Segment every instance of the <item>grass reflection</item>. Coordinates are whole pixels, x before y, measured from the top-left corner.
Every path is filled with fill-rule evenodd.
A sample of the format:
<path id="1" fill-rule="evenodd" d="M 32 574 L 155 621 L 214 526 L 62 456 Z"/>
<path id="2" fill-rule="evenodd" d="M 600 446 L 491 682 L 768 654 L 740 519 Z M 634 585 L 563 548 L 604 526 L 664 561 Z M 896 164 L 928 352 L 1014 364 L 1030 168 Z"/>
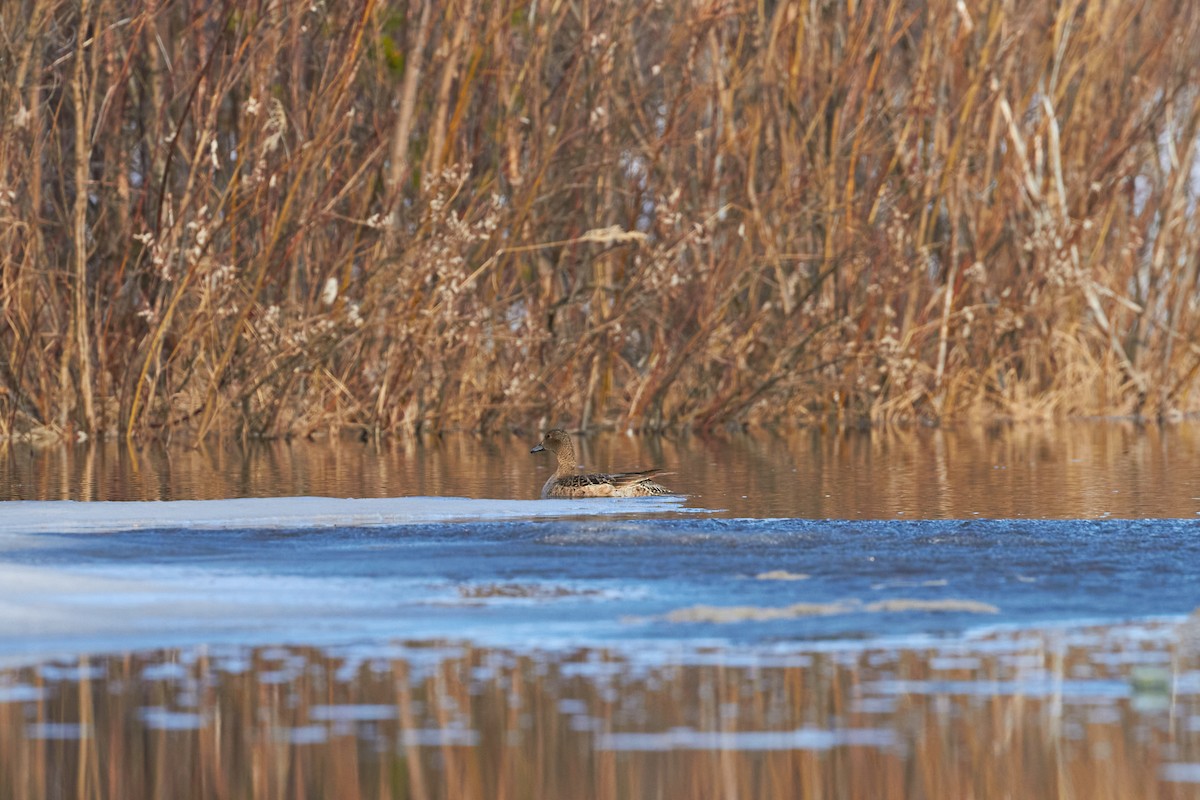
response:
<path id="1" fill-rule="evenodd" d="M 13 667 L 0 671 L 0 798 L 579 798 L 1194 797 L 1200 790 L 1200 656 L 1196 616 L 1188 623 L 1004 632 L 916 647 L 881 646 L 755 650 L 672 648 L 513 652 L 446 643 L 329 648 L 287 647 L 164 650 Z"/>

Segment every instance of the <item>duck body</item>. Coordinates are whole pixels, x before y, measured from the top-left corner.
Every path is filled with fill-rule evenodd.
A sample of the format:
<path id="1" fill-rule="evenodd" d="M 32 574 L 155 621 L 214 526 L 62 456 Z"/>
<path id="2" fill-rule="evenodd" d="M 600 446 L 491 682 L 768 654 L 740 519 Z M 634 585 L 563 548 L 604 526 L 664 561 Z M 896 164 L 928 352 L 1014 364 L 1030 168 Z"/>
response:
<path id="1" fill-rule="evenodd" d="M 604 473 L 586 474 L 577 472 L 569 475 L 555 475 L 548 479 L 541 492 L 541 498 L 629 497 L 657 496 L 671 494 L 669 490 L 650 479 L 662 473 L 661 468 L 639 472 L 608 474 Z"/>
<path id="2" fill-rule="evenodd" d="M 673 494 L 670 490 L 653 481 L 654 477 L 663 473 L 662 468 L 634 472 L 586 474 L 579 471 L 570 437 L 565 430 L 555 429 L 546 433 L 541 442 L 531 449 L 531 453 L 549 451 L 555 454 L 557 461 L 556 469 L 542 488 L 541 498 L 636 497 L 654 496 Z"/>

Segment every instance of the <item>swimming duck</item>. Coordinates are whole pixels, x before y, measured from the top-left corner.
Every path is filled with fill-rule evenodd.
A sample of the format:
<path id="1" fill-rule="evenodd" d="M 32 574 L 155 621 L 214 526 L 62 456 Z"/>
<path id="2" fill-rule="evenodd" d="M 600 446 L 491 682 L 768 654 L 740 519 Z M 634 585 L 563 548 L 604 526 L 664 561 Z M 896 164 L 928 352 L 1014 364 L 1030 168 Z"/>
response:
<path id="1" fill-rule="evenodd" d="M 654 476 L 664 473 L 662 469 L 610 474 L 586 474 L 579 472 L 571 440 L 569 435 L 564 429 L 554 429 L 547 432 L 539 444 L 531 449 L 531 453 L 549 451 L 555 454 L 557 461 L 556 470 L 542 487 L 541 498 L 631 497 L 665 495 L 673 492 L 651 480 Z"/>

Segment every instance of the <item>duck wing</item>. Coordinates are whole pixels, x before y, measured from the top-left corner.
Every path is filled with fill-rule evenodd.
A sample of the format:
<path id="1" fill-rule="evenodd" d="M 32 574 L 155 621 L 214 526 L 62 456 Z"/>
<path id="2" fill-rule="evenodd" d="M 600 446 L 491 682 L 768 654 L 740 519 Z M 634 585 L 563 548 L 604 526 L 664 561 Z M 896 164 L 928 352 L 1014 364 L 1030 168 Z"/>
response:
<path id="1" fill-rule="evenodd" d="M 639 492 L 635 494 L 664 494 L 669 493 L 650 482 L 653 477 L 666 473 L 661 469 L 652 469 L 643 471 L 610 474 L 604 473 L 583 474 L 579 473 L 553 477 L 549 480 L 543 490 L 543 497 L 594 497 L 629 496 L 632 488 L 643 484 L 649 487 L 654 487 L 658 491 Z"/>
<path id="2" fill-rule="evenodd" d="M 649 481 L 657 476 L 673 474 L 661 468 L 655 468 L 647 470 L 631 472 L 627 472 L 594 476 L 603 478 L 614 485 L 617 488 L 622 488 Z"/>

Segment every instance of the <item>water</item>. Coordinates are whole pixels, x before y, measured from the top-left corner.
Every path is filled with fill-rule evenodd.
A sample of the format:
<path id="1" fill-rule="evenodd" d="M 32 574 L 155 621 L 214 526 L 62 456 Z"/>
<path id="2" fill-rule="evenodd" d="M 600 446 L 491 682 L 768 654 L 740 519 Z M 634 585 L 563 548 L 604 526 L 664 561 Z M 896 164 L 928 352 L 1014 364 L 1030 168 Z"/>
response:
<path id="1" fill-rule="evenodd" d="M 702 642 L 744 646 L 835 640 L 947 636 L 983 627 L 1040 625 L 1187 615 L 1200 599 L 1200 521 L 845 521 L 609 518 L 599 517 L 292 529 L 227 528 L 24 535 L 6 551 L 0 605 L 20 612 L 0 613 L 0 653 L 52 654 L 186 644 L 462 639 L 495 647 L 611 646 L 624 642 Z"/>
<path id="2" fill-rule="evenodd" d="M 128 452 L 110 445 L 43 450 L 12 446 L 0 469 L 0 520 L 0 796 L 207 796 L 215 785 L 236 796 L 589 797 L 792 797 L 800 786 L 811 796 L 880 797 L 1043 796 L 1200 797 L 1200 428 L 1079 423 L 1044 428 L 642 439 L 611 435 L 582 442 L 580 459 L 596 469 L 663 465 L 676 473 L 663 481 L 687 497 L 623 501 L 533 500 L 551 465 L 527 452 L 536 437 L 456 437 L 383 445 L 344 441 Z M 130 749 L 131 734 L 144 743 L 147 769 Z"/>
<path id="3" fill-rule="evenodd" d="M 664 466 L 675 473 L 662 481 L 691 498 L 690 504 L 728 517 L 873 519 L 1016 518 L 1196 518 L 1200 511 L 1200 422 L 1165 427 L 1086 421 L 1027 426 L 953 430 L 920 429 L 832 434 L 815 431 L 677 436 L 657 438 L 607 434 L 576 441 L 580 461 L 595 470 Z M 548 454 L 528 454 L 539 437 L 532 433 L 481 438 L 465 434 L 393 442 L 305 441 L 234 444 L 207 443 L 196 449 L 148 445 L 132 452 L 113 443 L 44 449 L 16 443 L 0 454 L 0 499 L 159 500 L 309 495 L 374 498 L 409 496 L 535 499 L 552 467 Z"/>
<path id="4" fill-rule="evenodd" d="M 12 796 L 233 797 L 679 797 L 694 798 L 759 797 L 1195 797 L 1195 765 L 1200 762 L 1200 662 L 1171 625 L 1146 624 L 998 632 L 899 648 L 882 643 L 828 644 L 801 652 L 791 648 L 732 649 L 690 645 L 511 651 L 459 643 L 363 643 L 338 646 L 216 646 L 145 651 L 9 670 L 0 693 L 0 783 Z"/>

